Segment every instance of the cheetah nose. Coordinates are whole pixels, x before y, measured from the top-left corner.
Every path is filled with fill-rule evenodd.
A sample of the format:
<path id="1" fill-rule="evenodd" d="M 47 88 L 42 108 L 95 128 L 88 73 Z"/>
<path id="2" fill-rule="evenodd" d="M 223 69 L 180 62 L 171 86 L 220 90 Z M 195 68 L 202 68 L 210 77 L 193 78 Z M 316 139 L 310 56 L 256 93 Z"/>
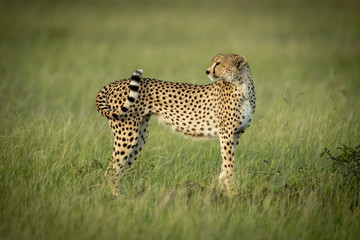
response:
<path id="1" fill-rule="evenodd" d="M 206 74 L 209 75 L 210 73 L 210 71 L 208 70 L 206 70 Z"/>

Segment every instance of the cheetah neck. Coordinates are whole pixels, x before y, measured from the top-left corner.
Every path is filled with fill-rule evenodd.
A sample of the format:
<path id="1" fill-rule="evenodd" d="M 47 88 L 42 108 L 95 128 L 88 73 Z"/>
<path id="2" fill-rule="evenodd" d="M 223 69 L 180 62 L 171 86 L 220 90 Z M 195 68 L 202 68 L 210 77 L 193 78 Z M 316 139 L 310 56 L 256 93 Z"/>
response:
<path id="1" fill-rule="evenodd" d="M 236 85 L 239 89 L 239 90 L 242 94 L 243 95 L 245 100 L 249 100 L 250 92 L 252 88 L 253 84 L 253 82 L 250 70 L 248 67 L 244 67 L 240 72 L 237 82 L 236 80 L 234 85 Z"/>
<path id="2" fill-rule="evenodd" d="M 241 92 L 244 97 L 244 100 L 249 100 L 249 94 L 248 85 L 246 83 L 242 83 L 244 84 L 241 84 L 240 89 Z"/>

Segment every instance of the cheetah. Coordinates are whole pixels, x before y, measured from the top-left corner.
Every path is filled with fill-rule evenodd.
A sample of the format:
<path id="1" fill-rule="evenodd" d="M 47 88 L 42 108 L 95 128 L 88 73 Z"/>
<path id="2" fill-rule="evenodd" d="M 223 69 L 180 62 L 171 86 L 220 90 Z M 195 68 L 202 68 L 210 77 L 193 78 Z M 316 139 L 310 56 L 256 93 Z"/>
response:
<path id="1" fill-rule="evenodd" d="M 114 144 L 112 158 L 105 173 L 112 192 L 115 196 L 119 195 L 118 181 L 125 168 L 131 167 L 139 156 L 148 136 L 148 128 L 151 115 L 157 116 L 161 122 L 171 126 L 173 130 L 180 132 L 187 136 L 208 138 L 218 137 L 220 141 L 222 160 L 221 171 L 218 179 L 221 189 L 225 190 L 230 194 L 235 193 L 233 184 L 234 166 L 234 155 L 239 143 L 240 137 L 250 125 L 256 106 L 255 90 L 248 62 L 245 57 L 235 54 L 219 54 L 213 58 L 211 66 L 205 72 L 214 83 L 203 85 L 171 82 L 142 77 L 143 70 L 137 69 L 130 78 L 124 79 L 106 85 L 98 94 L 96 100 L 97 109 L 107 119 L 114 136 Z"/>

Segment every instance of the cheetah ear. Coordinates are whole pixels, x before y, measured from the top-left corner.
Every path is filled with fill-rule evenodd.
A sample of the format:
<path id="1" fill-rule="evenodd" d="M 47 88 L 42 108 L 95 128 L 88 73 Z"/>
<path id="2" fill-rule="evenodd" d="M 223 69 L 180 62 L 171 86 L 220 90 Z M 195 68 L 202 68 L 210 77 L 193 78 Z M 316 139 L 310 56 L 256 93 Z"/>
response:
<path id="1" fill-rule="evenodd" d="M 243 56 L 239 56 L 236 61 L 236 65 L 237 69 L 241 69 L 245 64 L 247 61 L 245 57 Z"/>

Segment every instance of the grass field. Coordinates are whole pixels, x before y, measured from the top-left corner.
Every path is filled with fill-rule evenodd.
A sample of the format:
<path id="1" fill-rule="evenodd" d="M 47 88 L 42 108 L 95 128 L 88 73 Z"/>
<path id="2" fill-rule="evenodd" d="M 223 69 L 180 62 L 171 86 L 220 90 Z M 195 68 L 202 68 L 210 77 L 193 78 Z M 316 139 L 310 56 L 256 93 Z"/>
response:
<path id="1" fill-rule="evenodd" d="M 336 148 L 345 144 L 353 149 L 360 144 L 360 1 L 246 1 L 158 1 L 45 1 L 10 1 L 0 2 L 0 239 L 356 239 L 360 239 L 359 175 L 357 167 L 340 167 L 327 154 L 321 155 L 327 147 L 335 157 L 342 152 Z M 242 138 L 236 156 L 236 187 L 241 194 L 231 199 L 223 195 L 216 185 L 221 163 L 218 139 L 196 141 L 174 133 L 152 118 L 149 137 L 139 161 L 129 170 L 123 187 L 126 194 L 118 198 L 112 197 L 103 175 L 112 151 L 113 138 L 106 120 L 96 111 L 95 100 L 97 93 L 105 84 L 129 76 L 137 68 L 144 68 L 144 76 L 173 81 L 205 84 L 211 82 L 204 74 L 213 57 L 220 52 L 228 53 L 233 52 L 246 56 L 251 67 L 257 95 L 257 107 L 252 124 Z"/>

